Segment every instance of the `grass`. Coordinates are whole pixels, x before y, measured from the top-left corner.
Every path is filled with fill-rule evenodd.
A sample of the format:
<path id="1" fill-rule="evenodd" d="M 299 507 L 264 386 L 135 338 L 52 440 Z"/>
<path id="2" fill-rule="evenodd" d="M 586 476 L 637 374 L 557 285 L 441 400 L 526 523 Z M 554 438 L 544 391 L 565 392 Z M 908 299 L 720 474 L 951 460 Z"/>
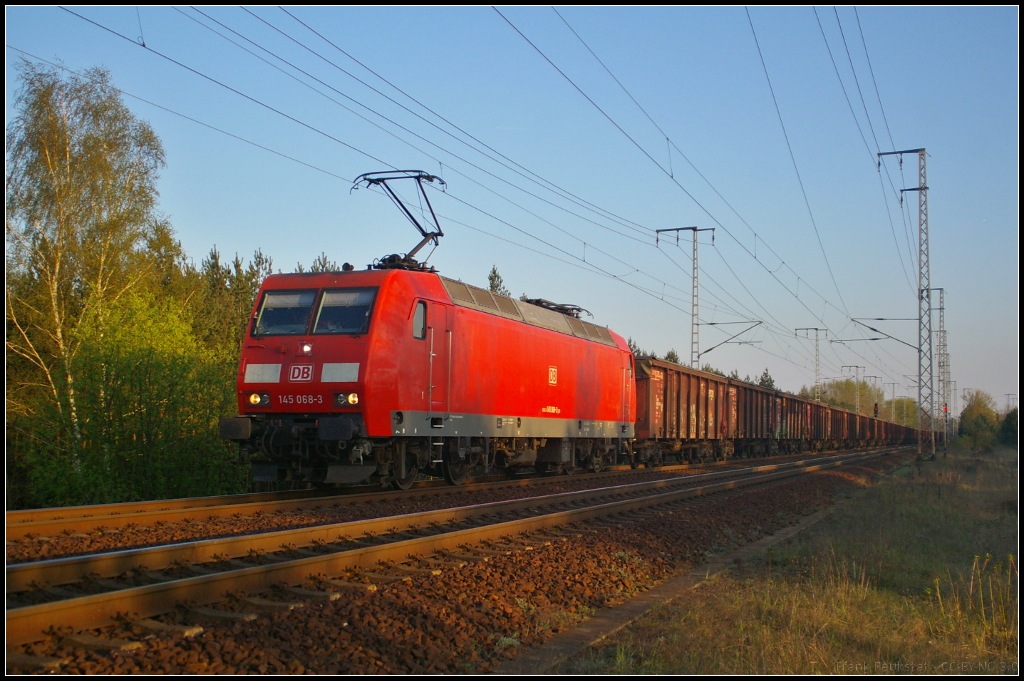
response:
<path id="1" fill-rule="evenodd" d="M 651 612 L 611 638 L 563 663 L 555 671 L 562 673 L 740 673 L 1018 673 L 1017 452 L 1004 449 L 989 453 L 952 452 L 937 461 L 908 467 L 870 487 L 860 490 L 828 519 L 732 571 Z"/>

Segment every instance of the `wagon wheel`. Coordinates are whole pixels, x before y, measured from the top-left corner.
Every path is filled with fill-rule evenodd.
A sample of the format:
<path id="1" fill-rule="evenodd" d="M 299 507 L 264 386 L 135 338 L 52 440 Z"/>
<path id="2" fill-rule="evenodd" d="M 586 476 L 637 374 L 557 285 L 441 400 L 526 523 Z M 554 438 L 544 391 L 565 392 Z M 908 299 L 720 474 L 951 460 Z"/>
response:
<path id="1" fill-rule="evenodd" d="M 452 485 L 461 485 L 466 479 L 470 468 L 470 464 L 467 458 L 460 458 L 457 453 L 450 453 L 445 455 L 443 465 L 444 476 L 448 483 Z"/>

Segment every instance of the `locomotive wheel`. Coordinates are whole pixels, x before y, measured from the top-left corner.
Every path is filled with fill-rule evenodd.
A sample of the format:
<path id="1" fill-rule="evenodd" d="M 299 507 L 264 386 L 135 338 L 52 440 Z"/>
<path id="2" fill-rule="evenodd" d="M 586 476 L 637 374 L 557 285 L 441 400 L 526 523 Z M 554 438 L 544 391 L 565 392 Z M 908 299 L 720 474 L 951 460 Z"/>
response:
<path id="1" fill-rule="evenodd" d="M 409 490 L 418 477 L 419 470 L 417 466 L 417 459 L 416 454 L 406 451 L 404 446 L 399 450 L 401 453 L 395 456 L 405 456 L 405 464 L 406 476 L 400 477 L 400 468 L 395 464 L 395 471 L 396 475 L 392 479 L 393 486 L 399 490 L 404 491 Z"/>
<path id="2" fill-rule="evenodd" d="M 535 472 L 540 475 L 545 474 L 551 470 L 551 466 L 549 462 L 543 462 L 539 461 L 534 464 Z"/>
<path id="3" fill-rule="evenodd" d="M 460 485 L 464 483 L 467 477 L 470 467 L 468 460 L 459 458 L 457 454 L 452 454 L 445 457 L 443 467 L 444 476 L 447 482 L 452 485 Z"/>
<path id="4" fill-rule="evenodd" d="M 403 491 L 410 489 L 418 476 L 418 470 L 416 467 L 409 469 L 405 478 L 400 478 L 396 477 L 392 479 L 392 483 L 396 489 Z"/>

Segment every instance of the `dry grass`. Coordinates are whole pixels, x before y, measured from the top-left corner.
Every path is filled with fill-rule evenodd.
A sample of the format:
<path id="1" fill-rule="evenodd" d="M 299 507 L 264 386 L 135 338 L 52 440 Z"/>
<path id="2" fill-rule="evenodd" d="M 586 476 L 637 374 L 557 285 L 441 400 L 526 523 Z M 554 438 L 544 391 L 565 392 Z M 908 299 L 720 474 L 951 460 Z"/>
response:
<path id="1" fill-rule="evenodd" d="M 562 664 L 556 671 L 570 673 L 1017 673 L 1019 580 L 1017 561 L 1017 453 L 1004 450 L 989 454 L 951 453 L 948 458 L 905 471 L 859 493 L 829 519 L 787 544 L 645 616 L 611 639 Z"/>

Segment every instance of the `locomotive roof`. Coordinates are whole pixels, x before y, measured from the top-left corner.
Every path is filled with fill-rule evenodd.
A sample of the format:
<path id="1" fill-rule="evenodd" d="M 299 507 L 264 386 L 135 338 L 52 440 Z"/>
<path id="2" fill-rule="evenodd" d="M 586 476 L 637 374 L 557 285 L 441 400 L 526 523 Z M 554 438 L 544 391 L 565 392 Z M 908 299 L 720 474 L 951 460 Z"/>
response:
<path id="1" fill-rule="evenodd" d="M 486 290 L 443 277 L 439 277 L 451 297 L 457 305 L 512 319 L 532 325 L 608 345 L 615 346 L 616 344 L 608 329 L 553 310 L 492 293 Z"/>
<path id="2" fill-rule="evenodd" d="M 436 276 L 456 305 L 503 317 L 568 335 L 614 347 L 617 343 L 608 329 L 557 311 L 501 295 L 432 273 L 415 273 L 419 276 Z M 363 280 L 369 274 L 381 279 L 391 272 L 401 272 L 401 270 L 355 270 L 343 272 L 308 272 L 270 275 L 264 283 L 280 286 L 295 285 L 294 278 L 335 277 L 351 277 Z"/>

